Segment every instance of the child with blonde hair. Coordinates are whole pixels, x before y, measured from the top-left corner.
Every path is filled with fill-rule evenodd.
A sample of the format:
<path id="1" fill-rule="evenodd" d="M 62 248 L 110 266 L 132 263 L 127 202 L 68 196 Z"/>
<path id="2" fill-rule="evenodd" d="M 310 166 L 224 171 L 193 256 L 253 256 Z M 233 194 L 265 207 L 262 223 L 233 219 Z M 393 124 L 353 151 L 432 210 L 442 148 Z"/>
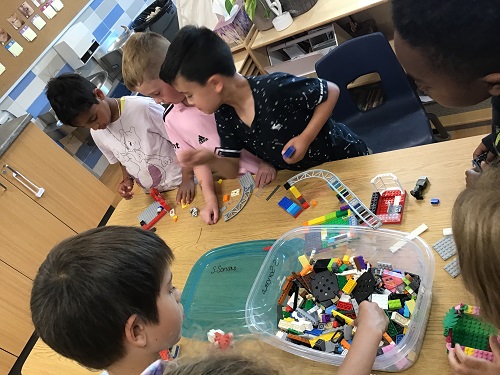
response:
<path id="1" fill-rule="evenodd" d="M 170 45 L 169 41 L 159 34 L 153 32 L 133 33 L 123 48 L 123 78 L 126 86 L 130 89 L 152 98 L 158 103 L 167 104 L 163 118 L 168 135 L 174 146 L 176 152 L 203 149 L 212 153 L 216 152 L 220 147 L 220 140 L 213 115 L 205 114 L 194 107 L 187 104 L 185 96 L 177 91 L 159 77 L 161 66 Z M 214 190 L 212 171 L 206 163 L 193 168 L 183 168 L 183 176 L 193 175 L 193 169 L 200 183 L 206 204 L 200 215 L 207 224 L 214 224 L 218 221 L 219 215 L 218 203 Z M 242 156 L 238 171 L 240 175 L 249 172 L 256 175 L 256 186 L 264 186 L 276 178 L 276 169 L 247 152 Z"/>
<path id="2" fill-rule="evenodd" d="M 500 327 L 500 274 L 498 270 L 500 266 L 500 228 L 497 224 L 500 220 L 500 198 L 498 194 L 498 181 L 500 181 L 500 169 L 497 162 L 492 167 L 482 174 L 473 186 L 466 189 L 459 195 L 454 205 L 453 212 L 452 226 L 458 254 L 461 271 L 465 287 L 476 297 L 481 316 L 496 327 Z M 454 374 L 471 374 L 491 375 L 500 373 L 500 345 L 495 337 L 491 336 L 489 341 L 494 357 L 493 362 L 466 356 L 458 343 L 449 353 L 449 360 Z"/>

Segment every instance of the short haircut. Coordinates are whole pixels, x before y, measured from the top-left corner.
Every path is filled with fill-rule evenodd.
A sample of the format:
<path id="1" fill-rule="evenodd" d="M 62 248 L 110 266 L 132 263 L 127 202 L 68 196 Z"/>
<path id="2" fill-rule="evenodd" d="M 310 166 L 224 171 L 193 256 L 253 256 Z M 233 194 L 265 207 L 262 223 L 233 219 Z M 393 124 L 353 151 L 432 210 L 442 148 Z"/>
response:
<path id="1" fill-rule="evenodd" d="M 93 92 L 97 88 L 93 83 L 77 74 L 73 73 L 66 73 L 54 78 L 50 79 L 46 87 L 46 95 L 58 119 L 64 124 L 72 126 L 77 126 L 75 123 L 76 117 L 86 112 L 95 104 L 99 103 Z"/>
<path id="2" fill-rule="evenodd" d="M 247 358 L 239 354 L 215 353 L 211 353 L 209 356 L 186 359 L 181 358 L 177 363 L 169 364 L 162 375 L 260 375 L 264 374 L 269 375 L 278 375 L 281 373 L 261 358 L 258 360 Z"/>
<path id="3" fill-rule="evenodd" d="M 466 188 L 458 197 L 453 207 L 452 222 L 453 235 L 455 239 L 462 276 L 465 287 L 474 295 L 481 309 L 480 315 L 497 327 L 500 327 L 500 274 L 498 270 L 500 266 L 500 244 L 498 240 L 500 236 L 500 196 L 498 186 L 500 179 L 500 169 L 497 165 L 482 174 L 472 187 Z"/>
<path id="4" fill-rule="evenodd" d="M 160 70 L 170 45 L 170 43 L 166 38 L 159 34 L 154 32 L 140 32 L 131 35 L 123 47 L 122 71 L 124 83 L 129 89 L 133 91 L 139 86 L 148 80 L 158 79 L 160 74 Z"/>
<path id="5" fill-rule="evenodd" d="M 470 80 L 480 78 L 491 73 L 500 72 L 500 5 L 499 1 L 483 0 L 447 0 L 443 1 L 429 0 L 392 0 L 393 21 L 397 31 L 405 41 L 427 54 L 432 64 L 439 70 L 459 80 Z"/>
<path id="6" fill-rule="evenodd" d="M 160 78 L 171 85 L 179 75 L 189 81 L 195 82 L 201 85 L 205 85 L 209 78 L 216 74 L 231 77 L 235 75 L 236 71 L 232 54 L 228 45 L 217 35 L 206 27 L 184 26 L 177 34 L 168 50 L 165 60 L 161 68 Z"/>
<path id="7" fill-rule="evenodd" d="M 153 233 L 140 228 L 130 227 L 110 226 L 90 230 L 65 240 L 53 248 L 39 269 L 34 281 L 31 297 L 31 308 L 32 318 L 36 331 L 44 342 L 61 355 L 72 359 L 89 368 L 105 369 L 125 356 L 124 339 L 124 332 L 126 320 L 135 313 L 147 323 L 155 324 L 159 322 L 157 301 L 166 271 L 174 258 L 172 251 L 161 238 Z"/>

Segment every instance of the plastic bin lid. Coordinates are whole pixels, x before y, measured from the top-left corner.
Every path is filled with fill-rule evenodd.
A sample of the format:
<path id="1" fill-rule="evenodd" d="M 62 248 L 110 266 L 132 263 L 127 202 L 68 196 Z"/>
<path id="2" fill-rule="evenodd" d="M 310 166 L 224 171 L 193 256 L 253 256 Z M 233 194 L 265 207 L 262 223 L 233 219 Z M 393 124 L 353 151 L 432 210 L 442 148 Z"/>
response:
<path id="1" fill-rule="evenodd" d="M 211 250 L 201 257 L 192 268 L 183 291 L 181 299 L 184 309 L 183 336 L 189 338 L 206 339 L 206 333 L 211 329 L 220 329 L 226 332 L 233 332 L 236 337 L 249 333 L 245 320 L 245 308 L 247 297 L 264 260 L 268 253 L 264 248 L 273 244 L 276 240 L 258 240 L 236 243 L 216 248 Z"/>

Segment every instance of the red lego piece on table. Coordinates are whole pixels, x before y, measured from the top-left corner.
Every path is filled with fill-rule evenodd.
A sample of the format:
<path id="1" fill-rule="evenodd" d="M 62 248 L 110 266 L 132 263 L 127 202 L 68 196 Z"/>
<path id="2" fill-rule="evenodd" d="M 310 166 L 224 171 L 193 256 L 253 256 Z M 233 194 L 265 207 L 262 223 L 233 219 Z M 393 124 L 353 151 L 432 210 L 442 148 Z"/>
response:
<path id="1" fill-rule="evenodd" d="M 399 190 L 387 190 L 382 193 L 379 199 L 376 212 L 376 215 L 381 219 L 383 223 L 388 224 L 392 223 L 397 224 L 401 223 L 406 199 L 406 191 L 402 192 Z"/>
<path id="2" fill-rule="evenodd" d="M 219 347 L 219 349 L 224 350 L 231 346 L 232 342 L 233 335 L 230 333 L 224 334 L 218 333 L 220 332 L 215 332 L 214 342 L 218 343 Z"/>

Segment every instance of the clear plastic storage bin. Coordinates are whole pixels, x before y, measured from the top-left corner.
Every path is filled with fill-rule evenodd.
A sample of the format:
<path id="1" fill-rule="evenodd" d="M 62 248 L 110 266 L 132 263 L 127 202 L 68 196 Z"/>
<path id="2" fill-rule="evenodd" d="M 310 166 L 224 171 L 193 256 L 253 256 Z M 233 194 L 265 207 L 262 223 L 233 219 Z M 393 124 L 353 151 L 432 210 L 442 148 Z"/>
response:
<path id="1" fill-rule="evenodd" d="M 297 258 L 304 254 L 310 257 L 312 249 L 319 246 L 310 242 L 308 233 L 320 233 L 326 230 L 330 237 L 351 231 L 352 237 L 346 245 L 333 248 L 316 249 L 315 259 L 362 255 L 366 261 L 374 265 L 378 262 L 391 263 L 394 269 L 417 274 L 422 278 L 415 307 L 407 333 L 404 338 L 395 348 L 384 354 L 377 357 L 373 369 L 394 372 L 405 370 L 415 362 L 423 342 L 431 303 L 434 268 L 434 258 L 430 248 L 419 236 L 410 241 L 405 238 L 408 233 L 383 229 L 375 230 L 363 227 L 326 226 L 299 227 L 288 232 L 276 241 L 265 259 L 249 294 L 246 305 L 246 322 L 251 332 L 258 335 L 263 341 L 288 352 L 305 358 L 338 366 L 343 362 L 343 356 L 319 351 L 282 340 L 275 336 L 278 330 L 277 301 L 282 291 L 281 288 L 285 278 L 293 272 L 299 272 L 302 268 Z M 402 247 L 394 253 L 388 248 L 399 242 Z"/>

